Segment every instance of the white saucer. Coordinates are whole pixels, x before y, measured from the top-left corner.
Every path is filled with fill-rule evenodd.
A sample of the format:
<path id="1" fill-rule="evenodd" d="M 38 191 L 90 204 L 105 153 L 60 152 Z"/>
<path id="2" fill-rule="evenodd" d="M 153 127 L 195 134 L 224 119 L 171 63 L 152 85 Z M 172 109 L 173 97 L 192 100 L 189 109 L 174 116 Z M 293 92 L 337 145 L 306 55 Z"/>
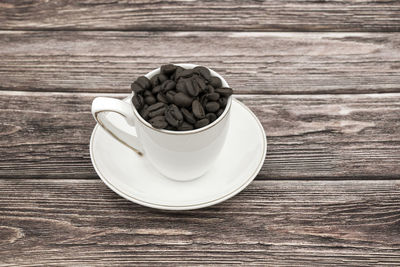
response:
<path id="1" fill-rule="evenodd" d="M 237 194 L 252 182 L 262 167 L 266 154 L 267 145 L 265 132 L 257 117 L 243 104 L 234 98 L 231 109 L 231 120 L 226 142 L 214 166 L 203 176 L 195 180 L 186 182 L 179 182 L 169 179 L 158 173 L 146 159 L 144 154 L 142 158 L 136 153 L 116 140 L 98 125 L 94 128 L 90 142 L 90 152 L 92 163 L 98 175 L 108 187 L 121 196 L 133 202 L 149 207 L 167 210 L 186 210 L 202 208 L 219 203 Z M 117 123 L 127 124 L 120 118 L 115 117 Z M 132 131 L 132 129 L 126 128 L 127 131 Z"/>

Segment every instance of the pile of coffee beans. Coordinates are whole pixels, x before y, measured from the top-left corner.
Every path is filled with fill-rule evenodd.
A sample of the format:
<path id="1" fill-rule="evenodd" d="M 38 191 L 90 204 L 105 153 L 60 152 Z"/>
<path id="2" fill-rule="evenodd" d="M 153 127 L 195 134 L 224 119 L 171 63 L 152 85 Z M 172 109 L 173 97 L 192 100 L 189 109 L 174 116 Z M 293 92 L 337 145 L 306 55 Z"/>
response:
<path id="1" fill-rule="evenodd" d="M 217 77 L 211 75 L 209 69 L 199 66 L 192 69 L 187 69 L 171 64 L 161 66 L 160 70 L 160 74 L 153 76 L 150 80 L 144 76 L 138 78 L 130 85 L 134 93 L 132 98 L 132 102 L 139 114 L 155 128 L 179 131 L 184 131 L 201 128 L 213 122 L 223 113 L 229 98 L 233 92 L 232 88 L 222 87 L 222 81 Z"/>

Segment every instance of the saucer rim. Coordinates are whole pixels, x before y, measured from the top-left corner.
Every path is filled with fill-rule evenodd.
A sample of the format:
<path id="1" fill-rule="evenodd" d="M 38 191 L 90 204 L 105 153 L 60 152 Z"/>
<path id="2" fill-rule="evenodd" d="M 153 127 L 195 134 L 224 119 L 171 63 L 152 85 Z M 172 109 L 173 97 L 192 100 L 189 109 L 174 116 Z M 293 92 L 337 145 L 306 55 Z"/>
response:
<path id="1" fill-rule="evenodd" d="M 263 153 L 259 163 L 252 174 L 246 179 L 244 183 L 236 188 L 230 192 L 222 196 L 215 199 L 203 202 L 197 204 L 183 205 L 166 205 L 148 202 L 148 201 L 141 200 L 122 191 L 112 184 L 102 173 L 96 163 L 93 150 L 94 146 L 94 141 L 95 135 L 99 127 L 101 127 L 97 123 L 92 132 L 90 140 L 90 155 L 93 166 L 97 174 L 101 179 L 109 188 L 120 196 L 128 200 L 137 204 L 152 208 L 164 210 L 191 210 L 203 208 L 211 206 L 222 202 L 234 196 L 246 188 L 255 178 L 261 169 L 265 160 L 266 155 L 267 151 L 267 140 L 266 136 L 265 131 L 261 123 L 255 114 L 244 104 L 240 102 L 240 101 L 233 97 L 232 102 L 234 101 L 239 104 L 249 112 L 253 117 L 259 126 L 260 130 L 263 134 Z M 125 101 L 130 99 L 128 97 L 122 100 Z"/>

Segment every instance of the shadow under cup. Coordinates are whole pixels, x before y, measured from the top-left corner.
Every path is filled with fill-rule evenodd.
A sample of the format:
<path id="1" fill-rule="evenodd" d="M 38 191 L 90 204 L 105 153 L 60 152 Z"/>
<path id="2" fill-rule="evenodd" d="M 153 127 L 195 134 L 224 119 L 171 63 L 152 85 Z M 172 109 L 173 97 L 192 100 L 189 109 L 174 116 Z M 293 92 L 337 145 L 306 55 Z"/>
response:
<path id="1" fill-rule="evenodd" d="M 232 100 L 232 96 L 230 96 L 224 111 L 214 122 L 204 127 L 198 129 L 187 131 L 173 131 L 153 128 L 150 124 L 142 118 L 131 103 L 135 115 L 134 118 L 136 131 L 142 146 L 145 156 L 160 173 L 171 179 L 179 181 L 188 181 L 199 177 L 206 173 L 212 166 L 219 154 L 225 142 L 227 133 L 229 129 L 230 111 Z M 223 87 L 229 87 L 226 81 L 217 73 L 210 69 L 211 75 L 221 79 Z M 149 79 L 155 75 L 161 73 L 159 68 L 145 75 Z M 191 69 L 197 66 L 192 64 L 174 64 L 187 69 Z"/>

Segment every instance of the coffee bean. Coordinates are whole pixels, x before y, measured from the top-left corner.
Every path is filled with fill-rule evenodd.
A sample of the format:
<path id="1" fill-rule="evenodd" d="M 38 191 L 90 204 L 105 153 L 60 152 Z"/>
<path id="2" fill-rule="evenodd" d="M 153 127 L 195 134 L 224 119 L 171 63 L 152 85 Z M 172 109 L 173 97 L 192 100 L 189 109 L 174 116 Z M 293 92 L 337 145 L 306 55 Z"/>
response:
<path id="1" fill-rule="evenodd" d="M 160 85 L 167 80 L 168 80 L 168 77 L 165 75 L 161 73 L 159 74 L 158 74 L 152 77 L 150 81 L 152 86 L 154 87 L 158 85 Z"/>
<path id="2" fill-rule="evenodd" d="M 211 76 L 209 69 L 206 68 L 201 66 L 200 66 L 193 68 L 194 72 L 195 72 L 199 74 L 205 79 L 210 82 Z"/>
<path id="3" fill-rule="evenodd" d="M 194 126 L 196 127 L 194 128 L 201 128 L 209 124 L 210 123 L 208 119 L 207 118 L 203 118 L 205 119 L 202 119 L 196 122 Z"/>
<path id="4" fill-rule="evenodd" d="M 135 91 L 135 95 L 136 94 L 142 93 L 145 89 L 142 87 L 135 81 L 135 82 L 131 84 L 131 88 L 134 93 Z"/>
<path id="5" fill-rule="evenodd" d="M 215 92 L 215 88 L 211 85 L 209 85 L 211 84 L 207 85 L 206 91 L 208 91 L 208 93 L 214 93 Z"/>
<path id="6" fill-rule="evenodd" d="M 211 84 L 214 88 L 218 88 L 222 87 L 222 82 L 218 77 L 213 76 L 212 78 L 211 76 L 210 82 L 210 86 Z"/>
<path id="7" fill-rule="evenodd" d="M 181 111 L 185 120 L 189 123 L 191 124 L 195 124 L 196 122 L 196 120 L 194 116 L 191 112 L 184 108 L 181 108 Z"/>
<path id="8" fill-rule="evenodd" d="M 208 103 L 208 99 L 206 94 L 203 94 L 199 99 L 199 100 L 202 105 L 204 109 L 207 103 Z"/>
<path id="9" fill-rule="evenodd" d="M 176 83 L 174 81 L 170 80 L 166 80 L 166 81 L 162 83 L 161 88 L 164 93 L 168 92 L 167 91 L 175 89 Z"/>
<path id="10" fill-rule="evenodd" d="M 186 79 L 181 79 L 177 82 L 176 86 L 176 90 L 179 92 L 186 93 L 184 94 L 188 93 L 186 91 Z"/>
<path id="11" fill-rule="evenodd" d="M 144 105 L 144 100 L 142 96 L 138 94 L 134 93 L 136 94 L 132 97 L 132 102 L 136 109 L 136 110 L 140 110 Z"/>
<path id="12" fill-rule="evenodd" d="M 224 109 L 219 109 L 216 113 L 217 117 L 221 116 L 224 111 Z"/>
<path id="13" fill-rule="evenodd" d="M 219 93 L 221 95 L 225 96 L 229 96 L 233 94 L 233 90 L 231 88 L 225 87 L 223 88 L 221 88 L 215 89 L 215 92 Z"/>
<path id="14" fill-rule="evenodd" d="M 157 99 L 158 101 L 163 103 L 168 104 L 168 100 L 165 95 L 161 92 L 157 94 Z"/>
<path id="15" fill-rule="evenodd" d="M 203 108 L 201 104 L 198 100 L 194 100 L 192 103 L 192 111 L 194 116 L 198 119 L 203 119 L 205 117 L 205 113 Z"/>
<path id="16" fill-rule="evenodd" d="M 155 103 L 155 104 L 149 106 L 148 108 L 149 112 L 151 112 L 157 110 L 161 108 L 165 108 L 165 104 L 163 103 L 157 102 L 159 103 Z"/>
<path id="17" fill-rule="evenodd" d="M 149 120 L 150 124 L 155 128 L 157 128 L 162 129 L 167 127 L 168 125 L 167 121 L 166 121 L 164 116 L 157 116 Z"/>
<path id="18" fill-rule="evenodd" d="M 175 81 L 176 83 L 180 77 L 180 73 L 184 70 L 182 67 L 178 66 L 177 67 L 175 71 L 171 76 L 171 79 Z"/>
<path id="19" fill-rule="evenodd" d="M 140 76 L 135 82 L 139 84 L 144 90 L 150 89 L 152 86 L 151 82 L 150 81 L 147 77 L 143 76 Z"/>
<path id="20" fill-rule="evenodd" d="M 182 107 L 188 107 L 192 104 L 193 98 L 181 92 L 178 92 L 174 97 L 174 102 L 177 106 Z"/>
<path id="21" fill-rule="evenodd" d="M 217 119 L 217 118 L 216 114 L 212 113 L 208 113 L 205 115 L 206 117 L 210 122 L 211 123 Z"/>
<path id="22" fill-rule="evenodd" d="M 207 94 L 207 99 L 213 101 L 217 101 L 220 97 L 221 96 L 217 93 L 211 93 Z"/>
<path id="23" fill-rule="evenodd" d="M 141 114 L 142 118 L 146 120 L 149 119 L 149 114 L 148 107 L 143 107 L 141 111 L 140 112 L 140 116 Z"/>
<path id="24" fill-rule="evenodd" d="M 190 124 L 184 121 L 178 128 L 177 126 L 177 130 L 182 131 L 186 131 L 194 129 L 193 125 Z"/>
<path id="25" fill-rule="evenodd" d="M 149 90 L 147 90 L 143 92 L 143 95 L 144 97 L 151 96 L 153 95 L 151 91 Z"/>
<path id="26" fill-rule="evenodd" d="M 178 92 L 172 90 L 170 91 L 169 91 L 165 94 L 166 98 L 168 101 L 168 103 L 174 103 L 174 97 L 177 93 Z"/>
<path id="27" fill-rule="evenodd" d="M 168 124 L 167 127 L 163 128 L 166 130 L 172 130 L 170 131 L 178 130 L 176 128 Z"/>
<path id="28" fill-rule="evenodd" d="M 221 105 L 217 102 L 208 102 L 206 105 L 206 110 L 209 112 L 215 112 L 219 110 L 220 106 Z"/>
<path id="29" fill-rule="evenodd" d="M 206 83 L 205 83 L 204 79 L 196 76 L 196 77 L 193 78 L 195 84 L 197 84 L 198 88 L 199 86 L 200 91 L 204 91 L 207 87 Z"/>
<path id="30" fill-rule="evenodd" d="M 152 89 L 152 93 L 156 95 L 157 94 L 160 92 L 161 92 L 161 87 L 162 86 L 158 85 L 156 86 Z"/>
<path id="31" fill-rule="evenodd" d="M 200 89 L 197 84 L 194 83 L 194 79 L 186 79 L 185 82 L 185 87 L 187 94 L 194 97 L 198 95 L 200 91 Z"/>
<path id="32" fill-rule="evenodd" d="M 165 112 L 165 118 L 169 124 L 175 127 L 177 127 L 181 125 L 183 121 L 183 116 L 181 112 L 177 106 L 173 104 L 172 104 L 170 105 L 169 105 Z"/>
<path id="33" fill-rule="evenodd" d="M 179 73 L 179 77 L 182 78 L 187 78 L 192 76 L 194 72 L 192 69 L 184 69 L 183 71 Z"/>
<path id="34" fill-rule="evenodd" d="M 146 96 L 144 99 L 145 103 L 149 105 L 153 105 L 152 104 L 156 103 L 157 100 L 156 99 L 153 95 L 148 95 L 150 96 Z"/>
<path id="35" fill-rule="evenodd" d="M 168 76 L 169 76 L 174 73 L 177 67 L 178 66 L 176 66 L 172 64 L 168 64 L 166 65 L 162 65 L 160 69 L 160 72 Z"/>
<path id="36" fill-rule="evenodd" d="M 221 107 L 224 108 L 226 107 L 228 99 L 227 97 L 223 97 L 218 100 L 218 101 Z"/>

